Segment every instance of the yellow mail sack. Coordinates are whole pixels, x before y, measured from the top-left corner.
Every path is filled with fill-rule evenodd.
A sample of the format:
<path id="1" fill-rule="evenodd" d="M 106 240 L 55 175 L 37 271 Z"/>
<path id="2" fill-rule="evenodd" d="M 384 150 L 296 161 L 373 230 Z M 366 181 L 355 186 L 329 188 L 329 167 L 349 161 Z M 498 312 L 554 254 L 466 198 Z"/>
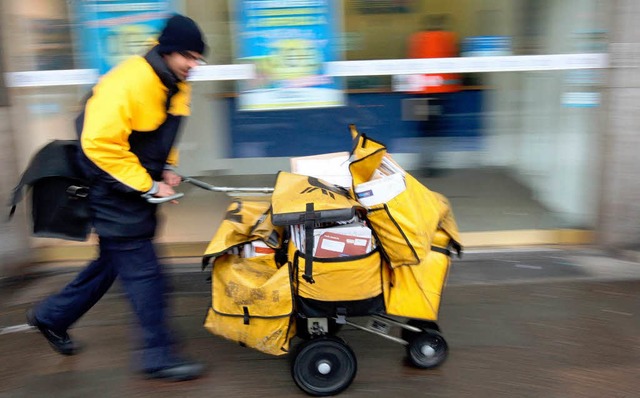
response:
<path id="1" fill-rule="evenodd" d="M 449 235 L 442 230 L 438 230 L 434 238 L 434 248 L 420 264 L 412 266 L 404 266 L 391 269 L 387 267 L 383 272 L 385 305 L 387 314 L 391 315 L 437 321 L 442 292 L 445 287 L 451 262 L 450 256 L 447 249 L 450 239 Z"/>
<path id="2" fill-rule="evenodd" d="M 293 321 L 293 293 L 289 266 L 277 268 L 273 254 L 249 258 L 242 258 L 235 255 L 225 254 L 215 260 L 212 272 L 212 301 L 204 326 L 212 333 L 268 354 L 283 355 L 289 351 L 290 341 L 296 334 L 295 325 Z"/>
<path id="3" fill-rule="evenodd" d="M 416 265 L 421 263 L 429 253 L 434 235 L 444 209 L 443 203 L 438 195 L 428 189 L 408 173 L 395 164 L 395 168 L 404 175 L 406 189 L 386 203 L 369 207 L 367 217 L 380 242 L 392 268 L 407 265 Z M 355 186 L 372 178 L 381 165 L 385 157 L 389 158 L 384 145 L 357 132 L 354 126 L 350 126 L 354 143 L 350 168 Z"/>
<path id="4" fill-rule="evenodd" d="M 281 247 L 284 229 L 273 225 L 272 220 L 270 198 L 257 197 L 253 198 L 235 198 L 228 207 L 225 217 L 205 251 L 203 259 L 204 264 L 211 258 L 222 254 L 231 248 L 255 240 L 261 240 L 270 247 L 276 249 Z"/>
<path id="5" fill-rule="evenodd" d="M 349 190 L 326 182 L 314 177 L 280 171 L 277 176 L 276 183 L 272 197 L 272 204 L 273 224 L 280 225 L 304 224 L 310 204 L 317 218 L 321 222 L 344 221 L 353 218 L 358 209 L 364 210 L 363 206 L 355 200 Z"/>

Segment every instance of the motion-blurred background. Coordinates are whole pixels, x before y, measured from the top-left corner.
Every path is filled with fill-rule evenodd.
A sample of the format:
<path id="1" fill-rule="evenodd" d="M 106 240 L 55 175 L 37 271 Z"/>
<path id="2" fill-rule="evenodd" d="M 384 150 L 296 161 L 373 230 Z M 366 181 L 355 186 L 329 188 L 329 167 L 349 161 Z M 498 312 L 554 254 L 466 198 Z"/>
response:
<path id="1" fill-rule="evenodd" d="M 634 248 L 640 237 L 638 133 L 640 31 L 635 26 L 640 4 L 624 0 L 341 0 L 146 0 L 7 0 L 0 2 L 0 129 L 4 141 L 0 147 L 0 194 L 7 199 L 34 152 L 52 139 L 74 139 L 73 122 L 82 100 L 98 77 L 127 56 L 142 53 L 151 46 L 169 13 L 180 12 L 192 17 L 204 30 L 209 45 L 208 64 L 193 73 L 192 115 L 180 139 L 181 173 L 232 186 L 271 185 L 278 170 L 288 170 L 291 157 L 351 150 L 350 123 L 372 138 L 385 143 L 396 160 L 434 190 L 449 196 L 467 246 L 586 243 L 615 248 Z M 180 206 L 163 208 L 167 218 L 159 240 L 167 244 L 168 255 L 195 255 L 210 238 L 226 206 L 226 197 L 185 187 L 187 195 Z M 22 205 L 15 220 L 0 227 L 0 275 L 10 273 L 14 263 L 91 258 L 89 245 L 29 238 L 28 206 Z"/>

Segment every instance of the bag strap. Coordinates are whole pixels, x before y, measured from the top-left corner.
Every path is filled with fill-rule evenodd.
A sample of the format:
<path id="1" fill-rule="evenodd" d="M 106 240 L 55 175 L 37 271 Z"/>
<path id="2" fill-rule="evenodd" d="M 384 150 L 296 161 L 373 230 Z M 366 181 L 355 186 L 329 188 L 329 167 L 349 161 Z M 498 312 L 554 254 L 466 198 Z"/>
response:
<path id="1" fill-rule="evenodd" d="M 25 185 L 25 174 L 23 174 L 19 182 L 16 186 L 12 191 L 11 197 L 9 203 L 10 209 L 8 217 L 8 220 L 11 220 L 16 210 L 17 204 L 22 200 L 23 196 L 22 190 Z"/>
<path id="2" fill-rule="evenodd" d="M 458 258 L 462 258 L 462 247 L 459 243 L 452 239 L 450 239 L 449 243 L 446 248 L 441 247 L 432 245 L 430 250 L 440 253 L 444 254 L 450 257 L 452 256 L 452 251 L 448 248 L 451 247 L 455 251 L 458 257 Z"/>
<path id="3" fill-rule="evenodd" d="M 431 251 L 437 252 L 443 254 L 447 256 L 451 256 L 451 252 L 449 249 L 436 246 L 431 246 Z"/>
<path id="4" fill-rule="evenodd" d="M 320 216 L 314 210 L 314 203 L 306 203 L 306 210 L 304 216 L 305 238 L 305 270 L 303 277 L 307 282 L 311 284 L 315 283 L 312 273 L 313 269 L 314 228 L 316 221 Z"/>

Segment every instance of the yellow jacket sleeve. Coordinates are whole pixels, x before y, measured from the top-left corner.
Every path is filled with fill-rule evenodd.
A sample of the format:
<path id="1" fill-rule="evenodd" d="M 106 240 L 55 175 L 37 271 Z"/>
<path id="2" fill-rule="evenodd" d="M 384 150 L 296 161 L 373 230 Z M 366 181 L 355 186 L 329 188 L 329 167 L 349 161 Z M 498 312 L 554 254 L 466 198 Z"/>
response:
<path id="1" fill-rule="evenodd" d="M 87 103 L 83 131 L 81 138 L 82 148 L 87 157 L 101 169 L 118 181 L 135 190 L 145 192 L 152 188 L 153 182 L 151 177 L 141 164 L 136 155 L 130 151 L 128 138 L 132 131 L 130 122 L 132 114 L 132 102 L 130 95 L 124 87 L 111 85 L 99 86 Z"/>
<path id="2" fill-rule="evenodd" d="M 102 170 L 116 180 L 132 190 L 146 192 L 152 188 L 153 180 L 136 155 L 130 150 L 129 137 L 133 130 L 153 130 L 167 118 L 162 95 L 166 99 L 166 93 L 151 68 L 142 57 L 135 57 L 120 65 L 103 77 L 93 90 L 93 94 L 86 103 L 84 123 L 80 140 L 84 154 Z M 152 107 L 148 104 L 159 104 Z"/>

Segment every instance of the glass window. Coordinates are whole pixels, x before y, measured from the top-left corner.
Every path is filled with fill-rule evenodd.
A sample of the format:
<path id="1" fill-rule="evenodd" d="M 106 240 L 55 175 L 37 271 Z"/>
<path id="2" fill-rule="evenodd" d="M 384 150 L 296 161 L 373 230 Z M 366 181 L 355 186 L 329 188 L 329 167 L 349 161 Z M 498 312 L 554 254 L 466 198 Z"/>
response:
<path id="1" fill-rule="evenodd" d="M 491 214 L 486 229 L 507 228 L 510 221 L 517 228 L 575 227 L 586 228 L 594 226 L 597 187 L 593 184 L 599 152 L 596 142 L 601 90 L 605 71 L 600 69 L 537 71 L 533 63 L 530 70 L 513 72 L 445 71 L 430 73 L 392 73 L 364 66 L 354 76 L 339 77 L 344 94 L 344 106 L 248 112 L 238 110 L 238 85 L 236 81 L 195 82 L 194 87 L 194 111 L 184 135 L 184 168 L 196 173 L 217 169 L 234 169 L 245 158 L 266 159 L 254 171 L 258 173 L 277 167 L 287 157 L 350 150 L 347 125 L 354 122 L 359 130 L 385 143 L 405 167 L 417 170 L 437 189 L 443 181 L 460 181 L 472 196 L 449 185 L 442 187 L 454 202 L 463 202 L 470 213 L 458 218 L 466 229 L 483 229 L 481 213 Z M 344 61 L 396 60 L 453 58 L 457 61 L 480 60 L 488 56 L 506 56 L 605 53 L 608 36 L 606 20 L 611 3 L 604 0 L 397 0 L 384 1 L 334 0 L 338 39 L 334 43 Z M 84 55 L 78 50 L 81 39 L 71 1 L 10 0 L 4 7 L 3 25 L 10 72 L 80 68 Z M 12 89 L 13 101 L 20 119 L 25 120 L 21 142 L 24 158 L 43 141 L 73 135 L 72 124 L 88 85 Z M 207 58 L 210 65 L 236 64 L 239 25 L 237 1 L 208 2 L 185 0 L 172 2 L 178 10 L 194 18 L 201 25 L 210 48 Z M 518 190 L 538 207 L 529 211 L 514 203 L 491 211 L 479 203 L 491 203 L 491 195 L 506 194 Z M 493 188 L 495 181 L 503 181 L 502 188 Z M 318 11 L 324 2 L 312 1 Z"/>

